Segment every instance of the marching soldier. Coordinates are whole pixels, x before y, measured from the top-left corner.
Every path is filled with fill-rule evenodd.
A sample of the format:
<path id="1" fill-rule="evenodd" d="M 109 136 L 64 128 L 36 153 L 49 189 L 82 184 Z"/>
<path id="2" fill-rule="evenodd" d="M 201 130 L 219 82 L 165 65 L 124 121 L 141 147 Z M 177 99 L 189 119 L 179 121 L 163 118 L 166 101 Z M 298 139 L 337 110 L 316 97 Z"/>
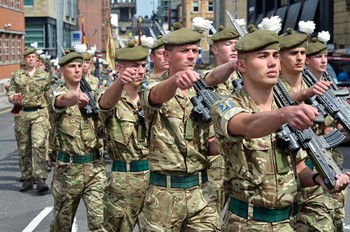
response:
<path id="1" fill-rule="evenodd" d="M 15 122 L 15 130 L 18 141 L 18 146 L 20 157 L 20 166 L 22 177 L 24 181 L 20 191 L 27 191 L 33 188 L 33 181 L 37 178 L 37 184 L 36 188 L 39 193 L 44 193 L 48 191 L 49 187 L 45 182 L 48 176 L 46 158 L 48 154 L 48 134 L 50 126 L 48 116 L 47 102 L 51 81 L 49 75 L 41 69 L 36 67 L 37 58 L 38 59 L 35 48 L 26 48 L 24 52 L 25 69 L 21 69 L 14 73 L 11 78 L 9 90 L 7 94 L 9 102 L 15 105 L 15 109 L 21 110 L 13 113 L 17 114 Z"/>
<path id="2" fill-rule="evenodd" d="M 308 105 L 290 106 L 278 109 L 273 97 L 273 86 L 277 83 L 280 69 L 279 52 L 279 40 L 276 33 L 265 30 L 256 30 L 253 26 L 249 26 L 249 33 L 239 40 L 236 46 L 238 53 L 237 67 L 244 79 L 244 85 L 242 89 L 229 97 L 214 104 L 211 111 L 214 123 L 215 131 L 220 145 L 221 153 L 225 156 L 226 162 L 225 185 L 230 194 L 229 210 L 225 214 L 223 231 L 294 231 L 292 218 L 295 213 L 295 206 L 298 189 L 297 175 L 302 186 L 308 186 L 321 185 L 326 188 L 318 173 L 312 172 L 305 164 L 303 160 L 306 156 L 305 152 L 300 151 L 296 154 L 288 155 L 284 149 L 276 148 L 274 132 L 285 123 L 299 131 L 310 127 L 318 113 L 316 109 Z M 350 173 L 338 175 L 336 187 L 331 191 L 340 191 L 348 186 Z"/>
<path id="3" fill-rule="evenodd" d="M 194 69 L 198 55 L 198 44 L 201 38 L 200 34 L 189 29 L 181 28 L 181 24 L 175 22 L 173 31 L 162 37 L 165 47 L 165 57 L 169 64 L 169 70 L 162 75 L 160 79 L 152 79 L 142 85 L 139 92 L 149 136 L 149 145 L 150 185 L 146 193 L 144 208 L 139 217 L 141 231 L 162 231 L 166 230 L 179 231 L 191 230 L 204 231 L 220 231 L 220 224 L 218 212 L 209 203 L 215 196 L 214 190 L 208 183 L 207 168 L 209 164 L 208 156 L 217 153 L 213 136 L 209 135 L 209 123 L 202 123 L 191 119 L 190 114 L 193 107 L 189 99 L 196 94 L 192 87 L 199 78 L 198 74 Z"/>
<path id="4" fill-rule="evenodd" d="M 129 47 L 119 49 L 116 53 L 117 60 L 116 69 L 118 77 L 112 85 L 108 87 L 100 98 L 99 103 L 101 111 L 101 119 L 105 124 L 107 135 L 107 152 L 112 160 L 112 171 L 108 180 L 105 196 L 105 217 L 106 229 L 109 231 L 132 231 L 136 224 L 139 213 L 141 212 L 149 179 L 148 160 L 148 150 L 146 138 L 146 134 L 142 108 L 140 106 L 139 97 L 137 93 L 137 89 L 140 84 L 145 78 L 148 49 L 141 46 L 135 46 L 134 42 L 129 42 Z"/>
<path id="5" fill-rule="evenodd" d="M 54 199 L 54 210 L 53 208 L 54 219 L 50 226 L 50 231 L 71 231 L 74 218 L 81 198 L 84 200 L 87 213 L 88 231 L 105 231 L 103 214 L 104 208 L 103 200 L 106 177 L 105 168 L 105 162 L 101 155 L 99 150 L 101 146 L 97 138 L 97 129 L 96 120 L 86 111 L 86 107 L 91 100 L 86 93 L 81 92 L 80 87 L 80 83 L 82 76 L 83 56 L 75 52 L 71 52 L 61 58 L 59 63 L 60 67 L 60 73 L 66 82 L 62 87 L 54 89 L 50 99 L 54 112 L 54 116 L 57 123 L 56 127 L 57 160 L 52 183 L 52 191 Z"/>

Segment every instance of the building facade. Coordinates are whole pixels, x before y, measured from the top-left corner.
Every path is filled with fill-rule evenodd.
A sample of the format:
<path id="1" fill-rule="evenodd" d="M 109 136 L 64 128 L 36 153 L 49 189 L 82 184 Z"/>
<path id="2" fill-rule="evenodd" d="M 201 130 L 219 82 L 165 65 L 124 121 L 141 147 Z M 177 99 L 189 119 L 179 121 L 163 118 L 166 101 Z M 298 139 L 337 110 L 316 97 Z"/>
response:
<path id="1" fill-rule="evenodd" d="M 15 1 L 0 0 L 0 62 L 0 91 L 3 92 L 3 83 L 8 79 L 12 72 L 17 70 L 21 61 L 24 47 L 23 44 L 25 29 L 23 6 L 23 0 L 13 0 Z"/>

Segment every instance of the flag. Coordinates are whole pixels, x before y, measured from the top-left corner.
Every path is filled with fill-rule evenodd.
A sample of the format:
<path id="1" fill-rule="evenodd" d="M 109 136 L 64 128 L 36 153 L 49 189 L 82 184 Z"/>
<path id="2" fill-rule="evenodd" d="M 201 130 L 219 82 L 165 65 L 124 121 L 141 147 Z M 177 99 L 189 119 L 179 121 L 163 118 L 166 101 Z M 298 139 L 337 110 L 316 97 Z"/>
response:
<path id="1" fill-rule="evenodd" d="M 110 25 L 108 30 L 108 34 L 106 50 L 106 57 L 108 65 L 110 69 L 114 69 L 115 67 L 115 46 L 113 37 L 112 32 L 112 25 Z"/>
<path id="2" fill-rule="evenodd" d="M 84 19 L 82 19 L 81 22 L 81 31 L 82 37 L 81 44 L 86 44 L 86 37 L 84 27 Z"/>

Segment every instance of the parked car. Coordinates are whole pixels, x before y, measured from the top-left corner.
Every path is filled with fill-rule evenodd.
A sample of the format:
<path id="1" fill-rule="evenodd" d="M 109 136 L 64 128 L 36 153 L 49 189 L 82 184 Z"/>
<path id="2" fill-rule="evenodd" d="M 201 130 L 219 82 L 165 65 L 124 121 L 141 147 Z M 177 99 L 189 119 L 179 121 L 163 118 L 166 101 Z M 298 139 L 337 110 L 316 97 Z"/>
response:
<path id="1" fill-rule="evenodd" d="M 328 63 L 327 70 L 328 72 L 332 77 L 337 86 L 342 87 L 346 87 L 350 88 L 350 57 L 330 56 L 328 56 Z"/>

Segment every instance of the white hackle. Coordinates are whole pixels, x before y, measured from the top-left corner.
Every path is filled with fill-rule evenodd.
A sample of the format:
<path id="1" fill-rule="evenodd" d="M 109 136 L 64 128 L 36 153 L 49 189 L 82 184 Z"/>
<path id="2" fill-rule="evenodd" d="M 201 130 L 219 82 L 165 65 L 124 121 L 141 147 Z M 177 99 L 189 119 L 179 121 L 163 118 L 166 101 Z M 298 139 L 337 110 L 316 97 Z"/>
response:
<path id="1" fill-rule="evenodd" d="M 327 44 L 327 43 L 330 39 L 330 33 L 327 31 L 322 31 L 320 32 L 319 32 L 317 37 L 320 42 Z"/>
<path id="2" fill-rule="evenodd" d="M 314 32 L 315 28 L 316 27 L 314 22 L 312 21 L 301 21 L 298 23 L 299 29 L 299 31 L 302 32 L 306 33 L 309 36 Z"/>
<path id="3" fill-rule="evenodd" d="M 144 35 L 142 35 L 141 38 L 141 45 L 148 48 L 152 48 L 154 43 L 154 41 L 153 37 L 148 37 Z"/>
<path id="4" fill-rule="evenodd" d="M 260 24 L 258 26 L 259 29 L 262 30 L 267 30 L 275 32 L 277 34 L 281 31 L 282 27 L 282 21 L 280 17 L 278 16 L 273 16 L 270 18 L 264 18 Z"/>
<path id="5" fill-rule="evenodd" d="M 87 47 L 86 44 L 82 44 L 78 45 L 75 45 L 74 48 L 76 52 L 81 53 L 81 54 L 86 52 L 87 51 Z"/>
<path id="6" fill-rule="evenodd" d="M 202 18 L 204 17 L 194 17 L 192 21 L 192 30 L 196 31 L 200 33 L 205 32 L 203 31 L 208 31 L 210 29 L 210 25 L 214 22 L 209 20 Z"/>

